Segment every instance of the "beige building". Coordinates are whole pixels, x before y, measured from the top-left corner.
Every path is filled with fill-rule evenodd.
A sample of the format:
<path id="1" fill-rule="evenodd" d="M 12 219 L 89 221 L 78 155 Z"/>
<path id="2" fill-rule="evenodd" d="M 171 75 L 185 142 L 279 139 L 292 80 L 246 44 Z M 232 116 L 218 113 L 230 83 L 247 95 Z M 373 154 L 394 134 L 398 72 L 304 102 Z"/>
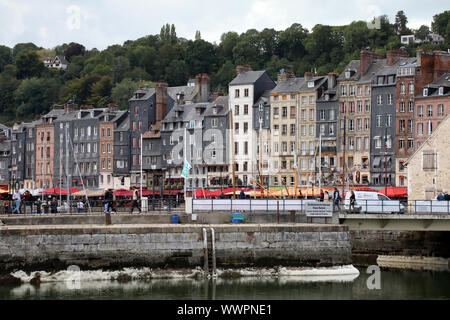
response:
<path id="1" fill-rule="evenodd" d="M 311 73 L 307 72 L 304 78 L 304 83 L 299 92 L 299 105 L 297 114 L 298 122 L 298 131 L 297 138 L 299 151 L 298 156 L 298 167 L 299 181 L 298 185 L 303 186 L 315 183 L 316 175 L 316 163 L 318 142 L 316 138 L 316 100 L 321 97 L 323 92 L 326 91 L 327 77 L 319 76 L 313 76 Z"/>
<path id="2" fill-rule="evenodd" d="M 304 78 L 296 78 L 291 74 L 285 72 L 279 76 L 277 85 L 273 90 L 270 98 L 271 110 L 270 120 L 271 126 L 270 136 L 271 146 L 271 166 L 272 170 L 271 175 L 272 180 L 271 184 L 277 186 L 295 186 L 295 181 L 294 175 L 295 157 L 298 152 L 298 148 L 296 136 L 298 128 L 298 119 L 297 117 L 300 97 L 299 92 L 304 83 Z"/>
<path id="3" fill-rule="evenodd" d="M 450 131 L 450 115 L 447 115 L 438 127 L 431 135 L 405 163 L 408 173 L 408 200 L 431 200 L 435 199 L 438 193 L 444 191 L 450 192 L 450 158 L 450 139 L 447 138 Z"/>

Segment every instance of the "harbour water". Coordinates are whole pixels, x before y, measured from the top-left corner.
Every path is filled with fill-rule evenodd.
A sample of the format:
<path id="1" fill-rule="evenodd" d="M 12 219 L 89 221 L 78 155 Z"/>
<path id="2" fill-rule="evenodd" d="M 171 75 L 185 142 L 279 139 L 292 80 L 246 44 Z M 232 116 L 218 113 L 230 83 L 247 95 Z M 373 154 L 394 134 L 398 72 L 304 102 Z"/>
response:
<path id="1" fill-rule="evenodd" d="M 38 285 L 25 284 L 18 286 L 0 286 L 0 300 L 24 299 L 29 300 L 80 300 L 89 299 L 97 300 L 116 299 L 125 300 L 129 299 L 142 300 L 250 300 L 299 300 L 306 299 L 319 300 L 342 299 L 346 300 L 399 299 L 416 299 L 420 300 L 433 299 L 450 299 L 450 271 L 434 271 L 394 269 L 381 269 L 380 278 L 380 289 L 369 289 L 367 283 L 370 276 L 365 268 L 358 268 L 360 273 L 352 278 L 336 276 L 325 279 L 299 276 L 265 277 L 244 277 L 233 279 L 197 280 L 193 279 L 157 279 L 122 282 L 118 281 L 82 281 L 77 288 L 69 286 L 64 282 L 43 282 Z"/>

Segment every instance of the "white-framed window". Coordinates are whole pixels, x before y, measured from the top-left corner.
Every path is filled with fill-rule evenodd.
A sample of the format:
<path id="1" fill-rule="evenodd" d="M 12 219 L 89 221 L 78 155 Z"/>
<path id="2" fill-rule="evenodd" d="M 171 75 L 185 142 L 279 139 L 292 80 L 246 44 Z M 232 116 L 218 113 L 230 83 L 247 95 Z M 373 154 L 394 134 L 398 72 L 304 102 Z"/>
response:
<path id="1" fill-rule="evenodd" d="M 377 95 L 377 104 L 380 105 L 382 104 L 382 95 Z"/>
<path id="2" fill-rule="evenodd" d="M 411 83 L 409 85 L 409 94 L 414 94 L 414 85 L 415 84 Z"/>
<path id="3" fill-rule="evenodd" d="M 438 107 L 438 116 L 443 116 L 444 114 L 444 106 L 443 104 L 439 104 Z"/>
<path id="4" fill-rule="evenodd" d="M 382 121 L 382 115 L 377 115 L 376 118 L 376 125 L 377 127 L 381 127 Z"/>
<path id="5" fill-rule="evenodd" d="M 381 137 L 378 136 L 374 138 L 375 142 L 375 147 L 376 149 L 380 149 L 382 145 L 381 141 Z"/>

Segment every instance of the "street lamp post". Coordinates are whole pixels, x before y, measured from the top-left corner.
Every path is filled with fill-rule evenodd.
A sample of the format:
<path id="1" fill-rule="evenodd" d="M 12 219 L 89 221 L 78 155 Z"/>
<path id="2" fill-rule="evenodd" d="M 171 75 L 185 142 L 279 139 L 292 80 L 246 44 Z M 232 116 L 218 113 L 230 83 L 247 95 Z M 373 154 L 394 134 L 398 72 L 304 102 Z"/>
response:
<path id="1" fill-rule="evenodd" d="M 171 184 L 171 170 L 172 160 L 170 159 L 167 160 L 168 165 L 169 177 L 169 195 L 168 199 L 169 199 L 168 207 L 168 211 L 171 212 L 171 189 L 172 191 Z"/>

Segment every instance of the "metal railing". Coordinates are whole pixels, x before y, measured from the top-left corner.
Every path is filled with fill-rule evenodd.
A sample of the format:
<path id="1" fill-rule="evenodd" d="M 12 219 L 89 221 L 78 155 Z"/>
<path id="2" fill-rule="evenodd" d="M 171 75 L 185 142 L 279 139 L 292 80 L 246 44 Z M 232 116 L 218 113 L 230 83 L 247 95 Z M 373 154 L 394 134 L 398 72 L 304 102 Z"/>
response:
<path id="1" fill-rule="evenodd" d="M 90 201 L 90 205 L 84 202 L 84 207 L 80 213 L 78 212 L 77 203 L 72 200 L 70 213 L 68 210 L 65 201 L 61 204 L 58 199 L 57 211 L 52 213 L 50 205 L 46 204 L 40 204 L 40 210 L 38 210 L 38 206 L 36 202 L 32 201 L 28 202 L 22 201 L 20 208 L 20 215 L 69 215 L 81 215 L 100 214 L 105 213 L 105 201 L 97 200 Z M 178 210 L 183 203 L 178 202 L 177 200 L 170 199 L 148 199 L 148 212 L 158 212 L 163 213 Z M 128 200 L 118 200 L 113 202 L 113 208 L 119 213 L 130 213 L 132 206 L 132 201 Z M 13 212 L 15 205 L 14 201 L 9 201 L 9 205 L 5 207 L 5 201 L 0 201 L 0 215 L 11 215 L 18 216 L 19 214 Z M 140 209 L 142 204 L 138 201 Z M 136 208 L 134 212 L 135 214 L 138 210 Z"/>
<path id="2" fill-rule="evenodd" d="M 292 211 L 304 211 L 306 207 L 306 203 L 314 203 L 318 201 L 314 199 L 303 200 L 285 199 L 270 199 L 193 199 L 193 211 L 220 212 L 276 212 L 278 206 L 280 212 L 286 213 Z M 356 213 L 362 213 L 399 214 L 403 213 L 410 214 L 433 214 L 437 213 L 444 214 L 450 214 L 450 201 L 438 201 L 432 200 L 428 201 L 412 201 L 405 203 L 399 200 L 357 200 L 353 208 L 350 206 L 350 202 L 347 198 L 339 203 L 339 210 L 343 212 Z"/>

